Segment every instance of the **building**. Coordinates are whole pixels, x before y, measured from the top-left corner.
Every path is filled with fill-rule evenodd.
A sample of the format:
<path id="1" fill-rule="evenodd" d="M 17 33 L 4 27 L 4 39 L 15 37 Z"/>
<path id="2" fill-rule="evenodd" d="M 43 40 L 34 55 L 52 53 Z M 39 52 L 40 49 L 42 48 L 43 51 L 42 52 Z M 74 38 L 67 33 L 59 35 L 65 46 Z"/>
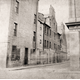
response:
<path id="1" fill-rule="evenodd" d="M 0 5 L 1 3 L 0 7 L 1 11 L 0 12 L 0 27 L 1 25 L 0 30 L 1 31 L 0 38 L 1 36 L 0 41 L 0 67 L 4 68 L 6 67 L 10 67 L 19 66 L 31 64 L 31 58 L 30 60 L 31 55 L 29 54 L 31 54 L 35 51 L 34 48 L 36 48 L 36 42 L 34 37 L 36 34 L 37 21 L 38 5 L 38 0 L 0 0 Z M 35 41 L 35 45 L 33 44 Z"/>
<path id="2" fill-rule="evenodd" d="M 60 34 L 58 34 L 57 27 L 57 22 L 55 16 L 55 11 L 53 7 L 51 5 L 50 7 L 50 20 L 51 30 L 52 36 L 54 36 L 52 39 L 52 47 L 54 51 L 54 58 L 53 62 L 58 62 L 58 56 L 59 50 L 58 52 L 58 47 L 60 44 L 61 43 L 57 41 L 61 41 L 60 40 L 59 36 L 60 38 Z"/>
<path id="3" fill-rule="evenodd" d="M 62 22 L 61 26 L 62 28 L 61 41 L 60 39 L 61 47 L 61 53 L 59 54 L 61 54 L 60 58 L 61 56 L 61 61 L 63 61 L 67 60 L 67 44 L 65 31 L 65 26 Z"/>
<path id="4" fill-rule="evenodd" d="M 44 22 L 44 15 L 42 13 L 38 13 L 38 20 L 37 33 L 37 64 L 43 64 L 43 57 L 44 59 L 43 50 L 43 34 Z"/>
<path id="5" fill-rule="evenodd" d="M 79 70 L 79 68 L 80 64 L 79 66 L 80 60 L 80 1 L 78 0 L 69 0 L 69 11 L 70 17 L 69 18 L 69 22 L 67 23 L 66 24 L 69 29 L 69 46 L 68 44 L 69 48 L 69 51 L 68 51 L 70 55 L 70 64 L 71 70 Z"/>
<path id="6" fill-rule="evenodd" d="M 69 22 L 71 22 L 80 21 L 80 1 L 78 0 L 69 0 Z"/>
<path id="7" fill-rule="evenodd" d="M 59 52 L 60 46 L 60 35 L 57 31 L 57 24 L 55 16 L 55 11 L 53 7 L 51 5 L 49 9 L 49 14 L 44 15 L 45 19 L 44 28 L 44 35 L 43 33 L 44 37 L 43 35 L 44 39 L 44 48 L 43 46 L 44 50 L 44 53 L 47 53 L 48 58 L 47 63 L 53 63 L 58 62 L 59 55 L 57 55 L 61 52 Z"/>
<path id="8" fill-rule="evenodd" d="M 37 50 L 38 52 L 37 53 L 38 57 L 37 55 L 38 60 L 37 58 L 38 62 L 38 63 L 43 64 L 47 64 L 51 63 L 56 62 L 55 59 L 57 58 L 55 58 L 57 54 L 58 50 L 57 52 L 58 48 L 57 50 L 53 47 L 56 45 L 57 45 L 57 49 L 59 44 L 60 46 L 60 42 L 57 41 L 59 41 L 58 38 L 57 27 L 57 23 L 55 17 L 55 12 L 52 6 L 50 6 L 49 13 L 50 14 L 45 14 L 39 13 L 38 15 L 38 19 L 37 34 Z M 43 42 L 43 47 L 42 45 Z M 56 51 L 56 55 L 55 53 Z"/>
<path id="9" fill-rule="evenodd" d="M 43 45 L 44 54 L 46 54 L 46 59 L 47 57 L 46 63 L 51 63 L 53 61 L 51 60 L 53 57 L 53 52 L 51 52 L 52 46 L 52 42 L 51 44 L 52 40 L 51 42 L 52 35 L 51 37 L 51 30 L 50 21 L 50 17 L 47 15 L 45 18 L 44 26 L 44 30 L 43 33 L 44 31 L 43 35 L 43 39 L 44 47 Z M 51 57 L 51 55 L 52 55 L 52 56 Z"/>

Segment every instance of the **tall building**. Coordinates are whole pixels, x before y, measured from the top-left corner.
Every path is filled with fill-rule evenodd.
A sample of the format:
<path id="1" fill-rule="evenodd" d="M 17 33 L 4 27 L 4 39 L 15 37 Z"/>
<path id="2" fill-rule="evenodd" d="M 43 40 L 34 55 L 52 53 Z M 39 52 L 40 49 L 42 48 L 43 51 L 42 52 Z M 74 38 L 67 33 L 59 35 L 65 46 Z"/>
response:
<path id="1" fill-rule="evenodd" d="M 71 22 L 80 21 L 80 0 L 69 0 L 69 17 L 70 15 L 69 20 Z"/>
<path id="2" fill-rule="evenodd" d="M 69 11 L 70 15 L 69 22 L 67 23 L 66 24 L 69 29 L 69 46 L 68 44 L 69 48 L 69 51 L 68 51 L 70 55 L 70 66 L 72 70 L 79 70 L 79 66 L 80 56 L 80 0 L 69 0 L 69 5 L 70 3 L 69 7 Z"/>
<path id="3" fill-rule="evenodd" d="M 34 51 L 34 47 L 36 47 L 36 42 L 34 37 L 36 34 L 37 21 L 36 18 L 37 20 L 38 6 L 38 0 L 0 0 L 0 27 L 1 25 L 0 30 L 1 31 L 0 38 L 0 67 L 4 68 L 7 67 L 20 66 L 30 64 L 30 54 Z M 33 42 L 35 42 L 35 44 L 33 47 Z"/>

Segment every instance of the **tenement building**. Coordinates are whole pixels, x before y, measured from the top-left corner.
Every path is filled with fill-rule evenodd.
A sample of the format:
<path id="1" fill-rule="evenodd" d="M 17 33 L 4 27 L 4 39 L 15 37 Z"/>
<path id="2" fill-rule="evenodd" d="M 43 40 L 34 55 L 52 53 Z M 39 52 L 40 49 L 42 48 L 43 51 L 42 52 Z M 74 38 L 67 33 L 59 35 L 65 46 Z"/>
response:
<path id="1" fill-rule="evenodd" d="M 0 35 L 0 67 L 4 68 L 7 67 L 20 66 L 24 65 L 31 64 L 30 55 L 30 54 L 35 52 L 36 46 L 36 38 L 35 40 L 36 33 L 37 21 L 38 5 L 38 0 L 0 0 L 0 27 L 1 25 L 0 30 L 1 34 Z"/>

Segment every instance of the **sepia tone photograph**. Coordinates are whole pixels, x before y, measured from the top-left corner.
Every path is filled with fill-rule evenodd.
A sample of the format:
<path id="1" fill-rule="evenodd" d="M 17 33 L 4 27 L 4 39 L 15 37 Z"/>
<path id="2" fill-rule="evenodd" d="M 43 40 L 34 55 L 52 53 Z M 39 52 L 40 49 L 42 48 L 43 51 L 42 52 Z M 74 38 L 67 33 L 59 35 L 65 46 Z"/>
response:
<path id="1" fill-rule="evenodd" d="M 80 79 L 80 0 L 0 0 L 0 79 Z"/>

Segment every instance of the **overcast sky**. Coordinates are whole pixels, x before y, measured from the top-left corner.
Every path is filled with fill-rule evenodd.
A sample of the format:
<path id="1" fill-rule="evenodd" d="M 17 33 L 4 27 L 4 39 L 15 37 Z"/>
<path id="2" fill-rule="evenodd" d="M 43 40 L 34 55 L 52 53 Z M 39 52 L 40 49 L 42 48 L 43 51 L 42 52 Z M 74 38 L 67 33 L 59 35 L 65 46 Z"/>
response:
<path id="1" fill-rule="evenodd" d="M 49 8 L 51 4 L 55 10 L 56 14 L 55 12 L 57 22 L 59 27 L 62 21 L 63 23 L 68 22 L 69 16 L 69 7 L 68 0 L 39 0 L 39 12 L 40 12 L 44 14 L 48 14 L 49 12 Z M 67 30 L 67 29 L 66 28 L 66 30 Z"/>

